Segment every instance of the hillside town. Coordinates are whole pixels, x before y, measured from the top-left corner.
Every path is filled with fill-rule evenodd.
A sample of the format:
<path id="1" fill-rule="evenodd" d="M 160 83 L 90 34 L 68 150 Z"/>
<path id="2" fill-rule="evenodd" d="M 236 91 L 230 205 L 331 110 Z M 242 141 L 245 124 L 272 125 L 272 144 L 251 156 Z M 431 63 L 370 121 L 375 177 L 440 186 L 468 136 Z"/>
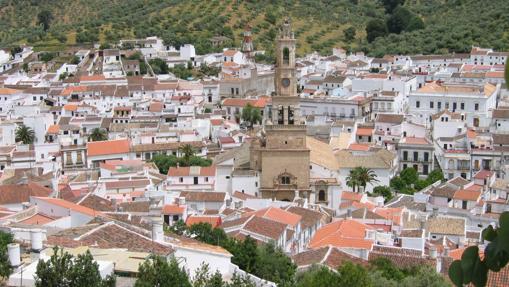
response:
<path id="1" fill-rule="evenodd" d="M 243 268 L 233 252 L 214 238 L 204 241 L 196 226 L 219 230 L 235 242 L 254 241 L 258 247 L 270 244 L 290 258 L 298 273 L 319 265 L 334 270 L 349 261 L 364 266 L 383 257 L 400 269 L 427 266 L 446 279 L 451 262 L 460 259 L 468 246 L 486 247 L 482 231 L 490 226 L 497 227 L 500 215 L 509 209 L 509 94 L 503 75 L 509 52 L 474 46 L 468 54 L 418 55 L 387 55 L 380 59 L 334 47 L 329 56 L 313 53 L 298 58 L 290 19 L 280 26 L 275 45 L 276 64 L 256 62 L 265 51 L 256 50 L 248 27 L 241 45 L 215 53 L 197 56 L 193 45 L 167 46 L 161 38 L 125 39 L 110 47 L 70 48 L 64 51 L 38 51 L 27 45 L 15 50 L 0 50 L 0 231 L 12 235 L 12 243 L 7 245 L 11 274 L 4 279 L 7 286 L 34 286 L 39 262 L 50 260 L 55 246 L 75 256 L 90 251 L 102 277 L 115 276 L 117 286 L 134 286 L 141 264 L 153 254 L 174 259 L 191 277 L 204 265 L 227 281 L 240 274 L 257 286 L 278 286 L 280 282 Z M 488 274 L 487 286 L 503 286 L 509 282 L 509 266 Z M 209 45 L 220 45 L 225 39 L 214 37 Z"/>

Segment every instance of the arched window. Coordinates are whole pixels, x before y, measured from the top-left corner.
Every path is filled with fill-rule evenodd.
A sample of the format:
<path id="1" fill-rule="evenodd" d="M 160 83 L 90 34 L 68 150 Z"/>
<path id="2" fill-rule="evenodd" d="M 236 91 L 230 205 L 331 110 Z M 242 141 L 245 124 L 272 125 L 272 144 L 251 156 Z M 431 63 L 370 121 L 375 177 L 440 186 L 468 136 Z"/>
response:
<path id="1" fill-rule="evenodd" d="M 326 195 L 324 190 L 320 190 L 318 194 L 318 201 L 325 201 L 326 199 Z"/>
<path id="2" fill-rule="evenodd" d="M 290 177 L 288 176 L 282 176 L 281 179 L 281 184 L 288 185 L 290 184 Z"/>
<path id="3" fill-rule="evenodd" d="M 283 48 L 283 64 L 289 64 L 290 52 L 288 47 L 284 47 L 286 48 Z"/>

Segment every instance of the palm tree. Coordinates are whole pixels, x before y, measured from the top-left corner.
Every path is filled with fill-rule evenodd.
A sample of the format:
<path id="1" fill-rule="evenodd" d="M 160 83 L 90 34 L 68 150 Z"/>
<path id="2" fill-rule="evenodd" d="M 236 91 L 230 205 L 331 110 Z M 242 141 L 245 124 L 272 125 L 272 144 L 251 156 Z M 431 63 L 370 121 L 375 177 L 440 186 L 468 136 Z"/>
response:
<path id="1" fill-rule="evenodd" d="M 356 186 L 357 188 L 357 192 L 359 191 L 359 187 L 363 186 L 364 191 L 367 185 L 368 184 L 372 184 L 379 181 L 377 178 L 377 176 L 374 171 L 368 168 L 361 167 L 357 167 L 351 170 L 350 169 L 350 173 L 346 180 L 347 185 L 353 188 L 354 193 L 356 191 Z"/>
<path id="2" fill-rule="evenodd" d="M 18 126 L 18 127 L 15 132 L 15 141 L 17 142 L 21 142 L 24 144 L 32 144 L 35 140 L 35 134 L 33 129 L 22 124 L 23 125 Z"/>
<path id="3" fill-rule="evenodd" d="M 355 168 L 355 172 L 359 186 L 361 186 L 365 189 L 367 185 L 368 184 L 372 184 L 379 181 L 375 172 L 372 170 L 368 168 L 361 167 L 357 167 Z"/>
<path id="4" fill-rule="evenodd" d="M 359 185 L 358 177 L 356 173 L 357 172 L 356 169 L 351 169 L 349 175 L 346 179 L 346 182 L 347 186 L 352 187 L 353 192 L 356 192 L 356 187 L 360 186 Z"/>
<path id="5" fill-rule="evenodd" d="M 184 159 L 186 165 L 189 165 L 190 158 L 194 156 L 195 154 L 195 150 L 193 146 L 189 144 L 186 144 L 180 147 L 179 148 L 180 153 Z"/>
<path id="6" fill-rule="evenodd" d="M 108 136 L 105 130 L 99 128 L 95 128 L 94 130 L 93 128 L 91 135 L 90 133 L 89 139 L 92 141 L 103 141 L 108 139 Z"/>

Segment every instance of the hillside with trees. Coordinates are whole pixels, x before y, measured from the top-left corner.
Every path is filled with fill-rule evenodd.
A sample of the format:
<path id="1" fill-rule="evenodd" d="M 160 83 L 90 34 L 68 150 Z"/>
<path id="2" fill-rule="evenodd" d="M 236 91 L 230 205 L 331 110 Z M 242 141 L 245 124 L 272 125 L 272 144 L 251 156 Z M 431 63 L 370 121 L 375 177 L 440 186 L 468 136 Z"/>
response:
<path id="1" fill-rule="evenodd" d="M 380 56 L 386 53 L 427 53 L 468 52 L 473 44 L 499 50 L 509 50 L 509 2 L 504 0 L 479 1 L 475 0 L 318 0 L 268 0 L 252 1 L 230 0 L 225 1 L 149 0 L 80 0 L 68 1 L 46 0 L 0 0 L 0 46 L 8 48 L 24 43 L 32 44 L 39 50 L 57 50 L 70 45 L 88 45 L 92 43 L 114 43 L 123 38 L 138 38 L 155 35 L 163 38 L 166 43 L 178 46 L 184 43 L 193 43 L 200 54 L 219 50 L 223 47 L 212 47 L 209 39 L 215 36 L 228 36 L 227 46 L 240 46 L 243 28 L 250 26 L 254 35 L 255 48 L 267 51 L 267 60 L 272 60 L 273 41 L 277 33 L 277 26 L 288 14 L 292 19 L 295 33 L 298 38 L 298 55 L 316 51 L 325 54 L 330 53 L 332 47 L 342 47 L 352 51 L 363 51 L 375 56 Z"/>

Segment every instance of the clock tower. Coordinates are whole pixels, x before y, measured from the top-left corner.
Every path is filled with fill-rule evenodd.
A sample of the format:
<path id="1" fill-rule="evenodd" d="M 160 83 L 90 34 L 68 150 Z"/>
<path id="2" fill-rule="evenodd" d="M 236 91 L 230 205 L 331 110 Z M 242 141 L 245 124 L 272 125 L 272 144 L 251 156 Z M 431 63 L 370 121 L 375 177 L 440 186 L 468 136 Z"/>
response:
<path id="1" fill-rule="evenodd" d="M 297 196 L 301 198 L 309 198 L 310 188 L 309 178 L 310 174 L 309 169 L 310 163 L 309 158 L 310 152 L 306 145 L 306 127 L 304 122 L 300 117 L 300 100 L 297 91 L 297 86 L 295 66 L 295 57 L 296 41 L 293 34 L 290 21 L 286 19 L 281 28 L 277 41 L 276 52 L 277 58 L 275 74 L 275 93 L 272 97 L 271 119 L 264 127 L 265 137 L 259 147 L 259 155 L 250 162 L 260 170 L 260 191 L 262 197 L 290 201 Z"/>

